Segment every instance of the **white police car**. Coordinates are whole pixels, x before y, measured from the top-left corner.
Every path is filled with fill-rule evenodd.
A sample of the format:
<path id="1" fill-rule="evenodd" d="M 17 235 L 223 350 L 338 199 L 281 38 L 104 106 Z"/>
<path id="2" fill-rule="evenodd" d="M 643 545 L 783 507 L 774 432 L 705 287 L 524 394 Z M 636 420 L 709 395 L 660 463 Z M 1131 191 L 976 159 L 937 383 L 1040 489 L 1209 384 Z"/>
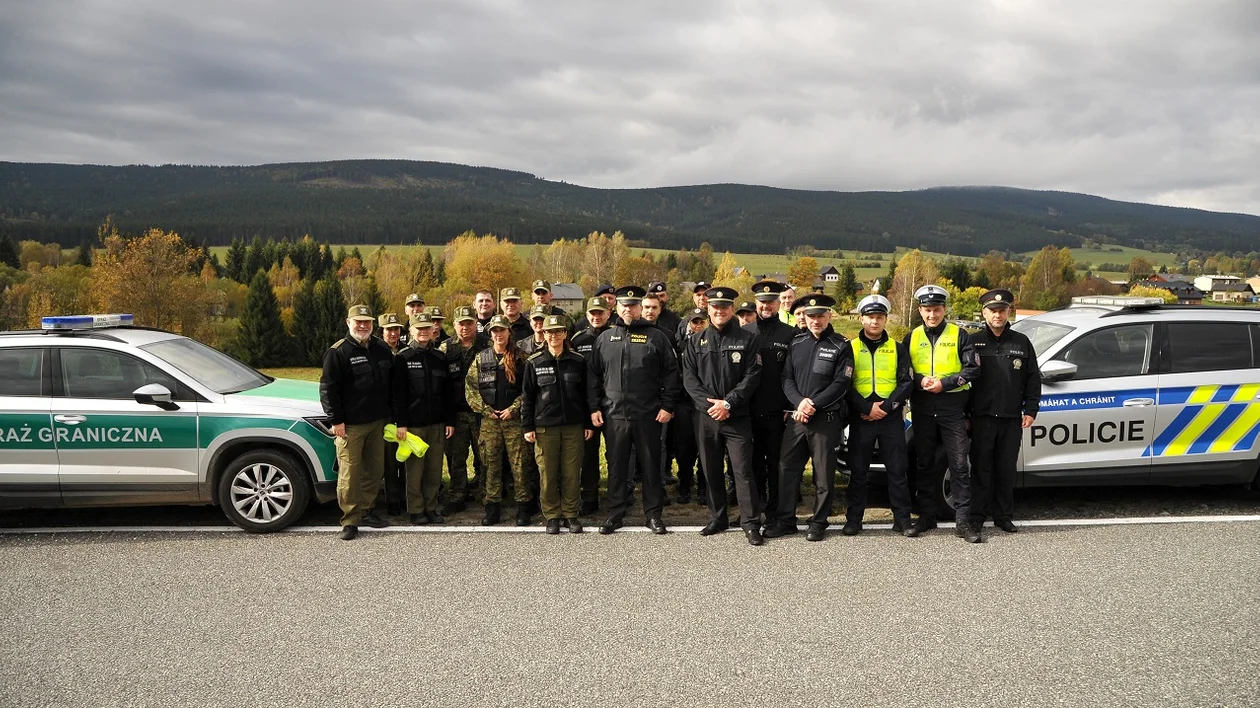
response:
<path id="1" fill-rule="evenodd" d="M 318 399 L 317 383 L 271 378 L 202 343 L 164 331 L 131 326 L 131 315 L 89 315 L 43 318 L 42 331 L 0 332 L 0 508 L 169 504 L 211 504 L 220 506 L 233 523 L 250 532 L 281 530 L 302 515 L 312 497 L 322 502 L 335 498 L 336 477 L 334 443 Z"/>

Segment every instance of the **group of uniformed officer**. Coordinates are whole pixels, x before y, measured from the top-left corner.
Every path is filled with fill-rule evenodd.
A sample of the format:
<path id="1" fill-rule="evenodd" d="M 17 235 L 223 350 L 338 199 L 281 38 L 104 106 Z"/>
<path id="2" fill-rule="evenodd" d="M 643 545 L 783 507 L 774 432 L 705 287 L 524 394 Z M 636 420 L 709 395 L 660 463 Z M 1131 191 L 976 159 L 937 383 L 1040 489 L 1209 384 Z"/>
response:
<path id="1" fill-rule="evenodd" d="M 454 309 L 455 336 L 445 337 L 438 308 L 427 308 L 418 294 L 407 298 L 408 332 L 394 314 L 381 314 L 382 338 L 373 337 L 371 308 L 355 304 L 347 317 L 349 335 L 327 350 L 320 394 L 336 439 L 340 468 L 338 488 L 344 539 L 354 538 L 360 525 L 387 526 L 373 510 L 384 470 L 386 503 L 393 514 L 405 507 L 413 524 L 444 522 L 438 499 L 444 457 L 451 477 L 445 512 L 462 511 L 477 492 L 484 501 L 483 525 L 500 523 L 505 469 L 510 468 L 519 526 L 541 510 L 550 533 L 583 531 L 579 517 L 598 512 L 600 434 L 604 436 L 608 471 L 607 514 L 598 532 L 611 534 L 623 525 L 637 479 L 641 483 L 646 527 L 661 535 L 670 457 L 678 459 L 679 501 L 688 502 L 693 482 L 710 513 L 703 536 L 728 529 L 728 504 L 738 504 L 740 526 L 751 544 L 797 532 L 796 511 L 805 464 L 812 462 L 814 491 L 806 539 L 824 539 L 846 424 L 850 478 L 843 535 L 860 534 L 867 501 L 868 474 L 876 446 L 886 468 L 894 530 L 912 538 L 936 526 L 938 450 L 945 451 L 959 537 L 978 543 L 985 518 L 1013 533 L 1013 481 L 1021 434 L 1036 415 L 1041 381 L 1030 341 L 1007 326 L 1013 296 L 1005 289 L 990 290 L 981 297 L 987 327 L 975 336 L 945 319 L 946 290 L 930 284 L 915 293 L 923 323 L 898 343 L 885 330 L 891 303 L 876 293 L 858 303 L 862 330 L 851 343 L 832 328 L 835 300 L 821 293 L 797 297 L 785 284 L 765 280 L 752 286 L 754 301 L 737 305 L 735 289 L 696 284 L 692 309 L 679 316 L 665 308 L 665 285 L 603 287 L 589 300 L 580 326 L 550 303 L 550 283 L 534 282 L 534 308 L 522 315 L 518 289 L 503 288 L 496 314 L 492 292 L 479 290 L 472 305 Z M 398 468 L 385 458 L 384 428 L 393 420 L 399 444 L 416 434 L 429 445 L 428 453 Z M 913 409 L 918 520 L 912 521 L 906 406 Z M 466 471 L 470 446 L 477 472 L 475 488 Z"/>

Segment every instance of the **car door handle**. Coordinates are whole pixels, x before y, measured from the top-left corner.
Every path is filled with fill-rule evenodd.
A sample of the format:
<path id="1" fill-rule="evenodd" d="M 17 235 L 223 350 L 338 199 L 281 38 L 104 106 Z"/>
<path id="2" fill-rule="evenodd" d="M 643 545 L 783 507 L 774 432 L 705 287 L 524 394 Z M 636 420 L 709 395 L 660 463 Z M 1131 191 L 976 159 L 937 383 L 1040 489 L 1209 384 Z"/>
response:
<path id="1" fill-rule="evenodd" d="M 56 422 L 63 423 L 70 425 L 73 425 L 81 423 L 85 421 L 86 417 L 82 415 L 57 415 L 53 417 Z"/>
<path id="2" fill-rule="evenodd" d="M 1134 398 L 1132 399 L 1127 399 L 1123 401 L 1123 406 L 1128 407 L 1141 407 L 1154 405 L 1154 399 L 1150 398 Z"/>

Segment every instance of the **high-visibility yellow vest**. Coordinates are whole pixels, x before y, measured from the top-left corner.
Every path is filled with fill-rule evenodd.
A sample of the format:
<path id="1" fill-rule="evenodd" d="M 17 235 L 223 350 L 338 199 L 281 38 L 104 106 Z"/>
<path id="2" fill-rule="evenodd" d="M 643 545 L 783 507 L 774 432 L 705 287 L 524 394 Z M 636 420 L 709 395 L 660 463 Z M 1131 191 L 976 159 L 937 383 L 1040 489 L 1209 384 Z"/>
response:
<path id="1" fill-rule="evenodd" d="M 886 400 L 894 391 L 897 381 L 897 353 L 896 342 L 889 338 L 873 352 L 859 336 L 853 340 L 854 347 L 854 373 L 852 385 L 863 398 L 869 397 L 873 391 Z"/>
<path id="2" fill-rule="evenodd" d="M 796 317 L 785 307 L 779 310 L 779 319 L 785 323 L 792 326 L 796 326 Z"/>
<path id="3" fill-rule="evenodd" d="M 923 325 L 916 327 L 911 334 L 910 349 L 911 362 L 915 372 L 923 376 L 930 376 L 941 378 L 959 373 L 963 368 L 959 352 L 960 330 L 957 325 L 947 323 L 934 346 L 927 336 Z M 970 388 L 969 382 L 963 386 L 952 389 L 946 392 L 964 391 Z"/>

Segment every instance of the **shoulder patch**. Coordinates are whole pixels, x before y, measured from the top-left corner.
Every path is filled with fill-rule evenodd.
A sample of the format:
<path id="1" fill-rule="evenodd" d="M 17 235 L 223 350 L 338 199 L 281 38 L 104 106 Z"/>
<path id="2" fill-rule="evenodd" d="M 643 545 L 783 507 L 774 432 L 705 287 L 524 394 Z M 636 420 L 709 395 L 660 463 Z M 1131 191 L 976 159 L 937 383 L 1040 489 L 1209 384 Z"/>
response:
<path id="1" fill-rule="evenodd" d="M 545 352 L 542 350 L 537 350 L 528 357 L 528 360 L 532 360 L 541 356 Z"/>
<path id="2" fill-rule="evenodd" d="M 342 338 L 330 346 L 330 349 L 334 349 L 338 348 L 344 344 L 346 340 Z"/>

